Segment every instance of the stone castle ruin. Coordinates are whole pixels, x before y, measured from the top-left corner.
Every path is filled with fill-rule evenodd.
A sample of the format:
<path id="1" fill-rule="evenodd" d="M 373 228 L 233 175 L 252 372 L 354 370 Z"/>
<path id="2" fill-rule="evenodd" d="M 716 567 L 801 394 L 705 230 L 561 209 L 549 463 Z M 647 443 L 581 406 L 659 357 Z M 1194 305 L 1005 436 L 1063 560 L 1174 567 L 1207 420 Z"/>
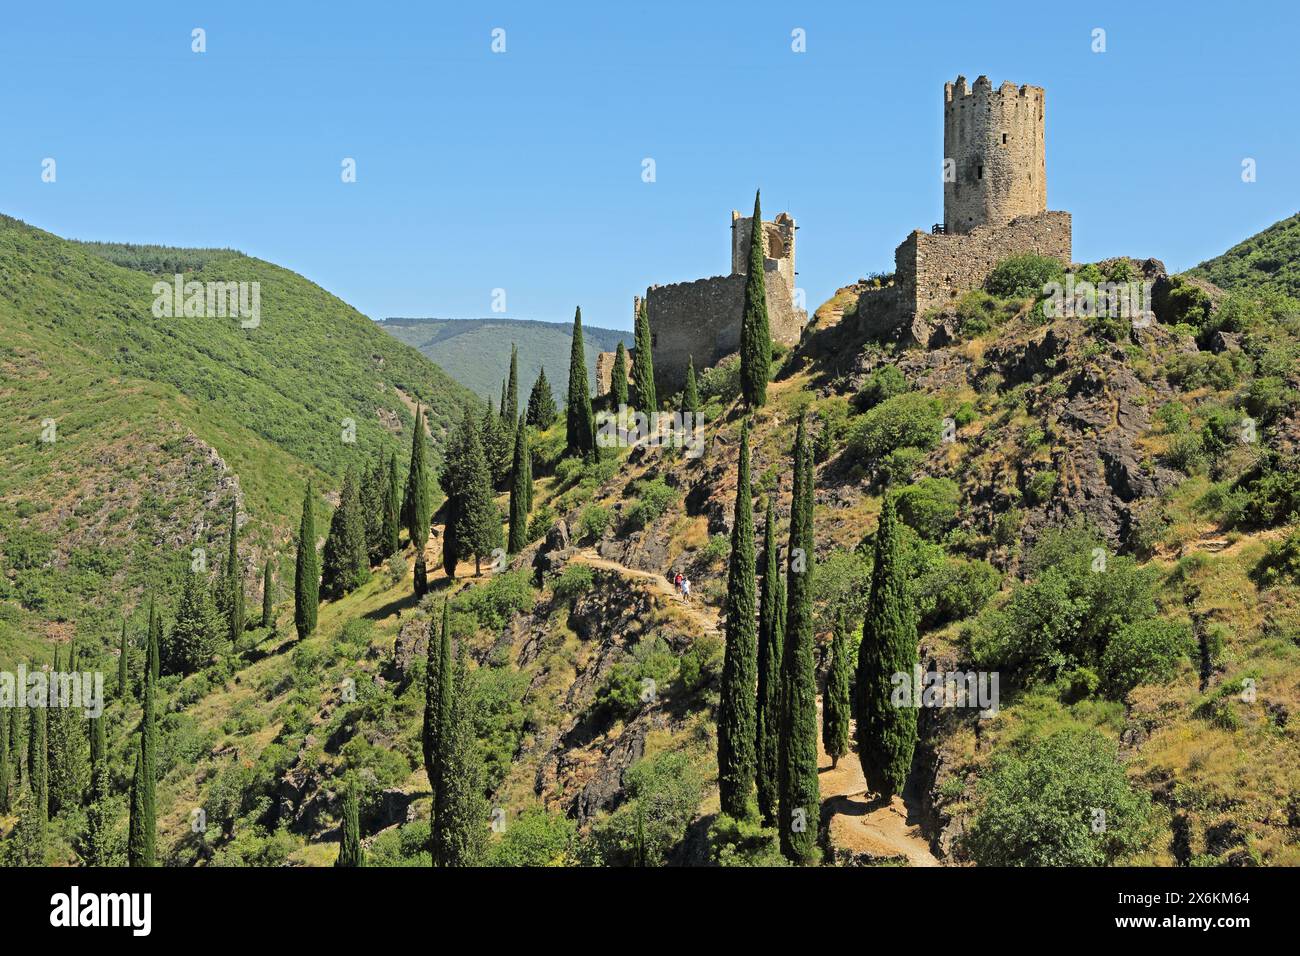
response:
<path id="1" fill-rule="evenodd" d="M 1044 89 L 1005 82 L 995 90 L 986 76 L 979 76 L 971 88 L 961 76 L 944 86 L 944 221 L 929 232 L 915 230 L 896 248 L 893 284 L 867 293 L 859 301 L 857 315 L 868 330 L 881 336 L 907 332 L 912 339 L 927 345 L 929 331 L 923 317 L 930 310 L 951 305 L 964 293 L 981 286 L 997 263 L 1016 254 L 1035 253 L 1071 263 L 1071 214 L 1046 209 Z"/>
<path id="2" fill-rule="evenodd" d="M 744 293 L 749 257 L 752 219 L 733 210 L 731 220 L 731 273 L 675 284 L 650 286 L 644 298 L 634 297 L 633 316 L 644 301 L 652 335 L 656 388 L 663 395 L 682 389 L 690 360 L 699 372 L 738 350 Z M 763 221 L 765 289 L 772 341 L 789 347 L 797 344 L 807 319 L 806 311 L 795 303 L 795 220 L 786 212 L 781 212 L 771 221 Z M 596 365 L 598 395 L 609 391 L 614 353 L 600 353 Z"/>
<path id="3" fill-rule="evenodd" d="M 924 345 L 931 344 L 933 331 L 926 315 L 954 304 L 961 295 L 981 286 L 998 263 L 1014 254 L 1037 253 L 1071 264 L 1071 214 L 1047 209 L 1045 150 L 1045 96 L 1043 88 L 1005 82 L 995 90 L 983 74 L 969 87 L 964 76 L 944 85 L 944 221 L 928 231 L 915 230 L 895 249 L 895 272 L 891 280 L 862 292 L 854 312 L 862 328 L 876 338 L 900 337 Z M 660 395 L 675 392 L 683 386 L 689 360 L 701 371 L 738 350 L 752 218 L 732 212 L 731 274 L 649 288 L 644 299 L 652 335 L 656 381 Z M 765 281 L 772 342 L 791 347 L 798 343 L 808 316 L 795 300 L 795 220 L 784 211 L 763 224 Z M 597 360 L 598 393 L 609 391 L 614 353 L 602 353 Z M 643 300 L 635 297 L 634 315 Z"/>

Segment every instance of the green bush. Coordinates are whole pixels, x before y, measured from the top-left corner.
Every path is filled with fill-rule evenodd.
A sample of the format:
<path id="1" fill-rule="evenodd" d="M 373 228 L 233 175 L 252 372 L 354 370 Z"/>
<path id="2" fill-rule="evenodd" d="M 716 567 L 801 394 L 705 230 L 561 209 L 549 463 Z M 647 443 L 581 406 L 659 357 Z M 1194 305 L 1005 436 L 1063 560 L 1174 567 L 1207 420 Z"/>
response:
<path id="1" fill-rule="evenodd" d="M 598 504 L 593 503 L 585 507 L 580 514 L 576 527 L 578 541 L 594 541 L 603 536 L 610 523 L 611 515 L 608 509 Z"/>
<path id="2" fill-rule="evenodd" d="M 593 712 L 612 720 L 626 720 L 639 711 L 643 705 L 653 702 L 666 686 L 678 670 L 678 661 L 662 638 L 656 637 L 640 640 L 632 649 L 631 658 L 615 665 L 608 674 L 604 683 L 597 691 L 593 705 Z"/>
<path id="3" fill-rule="evenodd" d="M 895 365 L 883 365 L 872 371 L 853 399 L 853 406 L 862 411 L 867 411 L 884 401 L 908 391 L 908 385 L 901 371 Z"/>
<path id="4" fill-rule="evenodd" d="M 1266 588 L 1281 584 L 1300 584 L 1300 530 L 1294 530 L 1281 542 L 1272 542 L 1268 545 L 1266 553 L 1251 571 L 1251 577 L 1258 587 Z"/>
<path id="5" fill-rule="evenodd" d="M 943 423 L 939 402 L 920 393 L 909 392 L 887 399 L 861 416 L 855 425 L 849 441 L 850 452 L 873 463 L 895 450 L 906 447 L 927 450 L 936 447 L 942 436 Z"/>
<path id="6" fill-rule="evenodd" d="M 960 501 L 960 492 L 956 483 L 949 478 L 923 478 L 897 491 L 896 502 L 899 516 L 923 538 L 933 541 L 939 540 L 956 522 Z"/>
<path id="7" fill-rule="evenodd" d="M 1131 788 L 1113 743 L 1092 729 L 1065 729 L 1031 744 L 1024 754 L 1004 754 L 979 784 L 979 805 L 964 843 L 980 866 L 1104 866 L 1119 862 L 1144 849 L 1152 837 L 1150 795 Z"/>
<path id="8" fill-rule="evenodd" d="M 915 578 L 912 585 L 921 628 L 931 628 L 968 617 L 981 611 L 1000 586 L 1001 572 L 987 561 L 946 558 L 941 564 L 927 570 Z"/>
<path id="9" fill-rule="evenodd" d="M 564 815 L 551 813 L 540 807 L 532 807 L 525 810 L 514 820 L 508 820 L 501 836 L 489 849 L 487 865 L 502 867 L 550 867 L 571 865 L 574 861 L 574 849 L 576 838 L 576 827 L 573 821 Z"/>
<path id="10" fill-rule="evenodd" d="M 1034 473 L 1026 485 L 1025 496 L 1030 504 L 1039 505 L 1047 503 L 1050 499 L 1058 481 L 1056 471 L 1044 469 Z"/>
<path id="11" fill-rule="evenodd" d="M 579 597 L 591 590 L 594 583 L 594 572 L 590 566 L 576 563 L 569 563 L 555 581 L 552 587 L 554 598 L 560 604 L 571 603 Z"/>
<path id="12" fill-rule="evenodd" d="M 1190 627 L 1183 622 L 1153 618 L 1130 623 L 1112 636 L 1101 659 L 1100 668 L 1103 683 L 1108 693 L 1116 697 L 1121 697 L 1139 684 L 1166 682 L 1176 675 L 1179 664 L 1193 651 L 1193 640 Z"/>
<path id="13" fill-rule="evenodd" d="M 1013 298 L 1022 299 L 1042 296 L 1046 283 L 1064 280 L 1065 270 L 1061 263 L 1054 258 L 1033 254 L 1024 254 L 1011 257 L 998 264 L 989 275 L 985 283 L 986 292 L 1001 298 Z"/>
<path id="14" fill-rule="evenodd" d="M 717 404 L 725 406 L 735 401 L 741 395 L 740 362 L 739 357 L 735 356 L 724 360 L 714 367 L 707 369 L 698 377 L 697 390 L 702 405 Z"/>
<path id="15" fill-rule="evenodd" d="M 627 511 L 625 519 L 628 530 L 641 530 L 654 523 L 677 501 L 678 493 L 660 478 L 636 481 L 631 488 L 636 499 Z"/>
<path id="16" fill-rule="evenodd" d="M 663 866 L 671 852 L 685 837 L 687 828 L 695 818 L 703 792 L 701 775 L 686 752 L 672 751 L 645 758 L 632 766 L 625 774 L 624 781 L 628 800 L 610 816 L 593 824 L 590 839 L 580 848 L 584 863 L 591 865 L 628 866 Z"/>
<path id="17" fill-rule="evenodd" d="M 531 575 L 528 569 L 521 569 L 495 574 L 488 583 L 469 588 L 461 592 L 452 602 L 453 610 L 472 615 L 478 627 L 499 631 L 513 615 L 531 608 L 535 598 L 530 581 Z"/>

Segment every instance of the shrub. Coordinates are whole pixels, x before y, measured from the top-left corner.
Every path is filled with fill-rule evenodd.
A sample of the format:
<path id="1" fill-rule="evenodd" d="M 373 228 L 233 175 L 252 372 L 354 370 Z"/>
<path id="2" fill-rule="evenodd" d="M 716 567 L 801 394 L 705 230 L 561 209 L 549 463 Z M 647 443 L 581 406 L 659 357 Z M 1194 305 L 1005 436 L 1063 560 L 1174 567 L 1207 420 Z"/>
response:
<path id="1" fill-rule="evenodd" d="M 574 848 L 576 837 L 576 826 L 572 820 L 560 814 L 553 814 L 540 807 L 525 809 L 515 820 L 509 822 L 502 835 L 490 848 L 487 863 L 491 866 L 520 867 L 550 867 L 571 865 L 574 861 Z"/>
<path id="2" fill-rule="evenodd" d="M 599 539 L 605 532 L 611 520 L 611 515 L 608 509 L 598 504 L 593 503 L 585 507 L 580 514 L 576 528 L 577 536 L 580 541 L 593 541 Z"/>
<path id="3" fill-rule="evenodd" d="M 947 558 L 940 564 L 925 571 L 914 580 L 913 587 L 920 626 L 930 628 L 971 616 L 981 611 L 1000 586 L 1001 574 L 994 566 L 985 561 Z"/>
<path id="4" fill-rule="evenodd" d="M 652 524 L 662 516 L 677 499 L 677 492 L 660 478 L 636 481 L 631 488 L 637 498 L 627 512 L 625 520 L 629 530 L 641 530 Z"/>
<path id="5" fill-rule="evenodd" d="M 1199 432 L 1186 432 L 1176 435 L 1164 458 L 1170 466 L 1190 475 L 1202 467 L 1206 463 L 1205 445 Z"/>
<path id="6" fill-rule="evenodd" d="M 1024 754 L 1008 754 L 997 760 L 991 772 L 980 781 L 980 806 L 974 818 L 965 844 L 980 866 L 1104 866 L 1120 861 L 1143 849 L 1152 836 L 1150 796 L 1131 788 L 1113 743 L 1092 729 L 1065 729 L 1033 743 Z M 1093 821 L 1104 822 L 1104 827 L 1096 828 Z"/>
<path id="7" fill-rule="evenodd" d="M 1042 295 L 1046 283 L 1064 280 L 1065 270 L 1061 263 L 1054 258 L 1033 254 L 1024 254 L 1011 257 L 998 264 L 991 272 L 985 283 L 985 290 L 997 297 L 1023 299 Z"/>
<path id="8" fill-rule="evenodd" d="M 686 752 L 672 751 L 645 758 L 627 770 L 624 779 L 628 800 L 610 816 L 593 824 L 590 842 L 583 847 L 584 862 L 596 865 L 627 866 L 663 866 L 675 846 L 685 837 L 687 828 L 695 817 L 703 791 L 702 777 Z"/>
<path id="9" fill-rule="evenodd" d="M 1179 276 L 1173 276 L 1166 282 L 1157 283 L 1152 296 L 1152 309 L 1159 322 L 1168 325 L 1186 324 L 1202 332 L 1209 325 L 1211 301 L 1207 293 Z"/>
<path id="10" fill-rule="evenodd" d="M 828 460 L 833 452 L 843 441 L 848 431 L 850 407 L 848 402 L 841 397 L 835 396 L 820 404 L 816 413 L 818 426 L 813 439 L 814 460 L 819 463 Z"/>
<path id="11" fill-rule="evenodd" d="M 478 627 L 499 631 L 513 614 L 532 608 L 534 595 L 530 582 L 530 573 L 527 569 L 521 568 L 514 571 L 499 573 L 493 576 L 488 583 L 466 589 L 452 601 L 453 610 L 471 615 Z"/>
<path id="12" fill-rule="evenodd" d="M 873 371 L 853 398 L 853 405 L 861 411 L 867 411 L 886 400 L 908 391 L 907 382 L 901 371 L 895 365 L 883 365 Z"/>
<path id="13" fill-rule="evenodd" d="M 1251 578 L 1261 589 L 1285 583 L 1300 583 L 1300 530 L 1294 530 L 1283 541 L 1269 543 L 1265 556 L 1251 570 Z"/>
<path id="14" fill-rule="evenodd" d="M 594 582 L 594 571 L 589 565 L 570 563 L 554 582 L 552 589 L 555 600 L 559 603 L 571 603 L 584 594 L 591 590 Z"/>
<path id="15" fill-rule="evenodd" d="M 897 493 L 896 502 L 899 516 L 923 538 L 934 541 L 940 539 L 956 522 L 960 500 L 960 492 L 955 482 L 947 478 L 924 478 L 903 488 Z"/>
<path id="16" fill-rule="evenodd" d="M 940 442 L 943 426 L 939 402 L 920 393 L 904 393 L 885 400 L 860 417 L 850 438 L 850 451 L 872 462 L 877 461 L 896 449 L 907 447 L 930 450 Z"/>
<path id="17" fill-rule="evenodd" d="M 876 474 L 881 484 L 885 486 L 911 483 L 927 454 L 920 448 L 906 447 L 890 451 L 877 465 Z"/>
<path id="18" fill-rule="evenodd" d="M 1035 473 L 1026 484 L 1025 495 L 1030 504 L 1039 505 L 1044 504 L 1049 501 L 1056 486 L 1058 478 L 1055 471 L 1044 469 Z"/>
<path id="19" fill-rule="evenodd" d="M 716 403 L 725 406 L 735 401 L 741 394 L 740 365 L 739 355 L 724 360 L 714 367 L 705 370 L 698 378 L 697 390 L 702 405 Z"/>
<path id="20" fill-rule="evenodd" d="M 613 719 L 628 719 L 640 710 L 643 704 L 652 702 L 677 671 L 678 661 L 661 637 L 640 640 L 632 650 L 631 659 L 619 662 L 611 670 L 601 688 L 597 691 L 593 705 L 593 712 Z"/>
<path id="21" fill-rule="evenodd" d="M 1139 684 L 1165 682 L 1176 675 L 1179 663 L 1193 650 L 1193 640 L 1190 628 L 1186 623 L 1155 618 L 1130 623 L 1112 636 L 1101 659 L 1100 671 L 1105 688 L 1112 696 L 1121 697 Z"/>

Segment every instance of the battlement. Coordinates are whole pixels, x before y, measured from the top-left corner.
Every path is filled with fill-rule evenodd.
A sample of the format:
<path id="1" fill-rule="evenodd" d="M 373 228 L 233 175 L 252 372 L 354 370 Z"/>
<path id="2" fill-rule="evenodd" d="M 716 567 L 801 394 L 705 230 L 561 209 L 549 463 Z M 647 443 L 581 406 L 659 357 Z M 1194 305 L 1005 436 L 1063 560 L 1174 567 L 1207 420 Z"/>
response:
<path id="1" fill-rule="evenodd" d="M 1040 87 L 1005 82 L 995 90 L 986 76 L 980 76 L 970 88 L 962 76 L 944 86 L 944 226 L 949 234 L 964 234 L 983 226 L 1003 226 L 1018 218 L 1039 215 L 1047 209 L 1045 161 L 1045 91 Z"/>

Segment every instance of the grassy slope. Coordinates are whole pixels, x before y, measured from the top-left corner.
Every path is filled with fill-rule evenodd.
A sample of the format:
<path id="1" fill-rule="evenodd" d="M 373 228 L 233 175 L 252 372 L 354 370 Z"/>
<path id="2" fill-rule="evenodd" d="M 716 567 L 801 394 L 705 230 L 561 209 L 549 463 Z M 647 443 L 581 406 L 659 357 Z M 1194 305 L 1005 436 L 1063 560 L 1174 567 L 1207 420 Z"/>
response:
<path id="1" fill-rule="evenodd" d="M 1275 224 L 1229 249 L 1224 253 L 1189 270 L 1189 274 L 1204 278 L 1227 290 L 1250 289 L 1283 293 L 1300 298 L 1300 213 Z"/>
<path id="2" fill-rule="evenodd" d="M 261 326 L 245 331 L 234 318 L 154 318 L 153 274 L 108 262 L 131 248 L 69 242 L 6 217 L 0 219 L 0 518 L 0 533 L 12 546 L 19 535 L 39 552 L 20 573 L 9 559 L 0 616 L 0 661 L 38 651 L 40 633 L 55 635 L 48 622 L 81 620 L 98 637 L 106 636 L 120 604 L 130 609 L 141 586 L 173 580 L 194 545 L 216 546 L 237 478 L 252 560 L 285 550 L 296 523 L 304 482 L 311 477 L 322 492 L 332 491 L 347 464 L 367 462 L 380 450 L 405 455 L 412 418 L 408 400 L 430 404 L 436 440 L 470 394 L 413 350 L 398 343 L 345 303 L 288 270 L 232 252 L 171 250 L 152 265 L 200 267 L 185 279 L 260 282 Z M 357 422 L 355 445 L 341 441 L 344 418 Z M 57 422 L 57 441 L 40 442 L 43 420 Z M 148 257 L 134 256 L 131 264 L 150 267 Z"/>
<path id="3" fill-rule="evenodd" d="M 567 394 L 568 365 L 571 346 L 571 325 L 536 321 L 495 319 L 455 320 L 390 318 L 380 323 L 380 328 L 417 349 L 441 367 L 454 371 L 456 379 L 484 398 L 499 399 L 501 381 L 508 372 L 509 344 L 518 345 L 520 360 L 520 402 L 524 402 L 540 367 L 545 367 L 558 402 Z M 597 352 L 614 350 L 621 339 L 630 348 L 631 332 L 590 327 L 584 323 L 584 344 L 590 383 L 594 385 L 594 371 Z"/>

